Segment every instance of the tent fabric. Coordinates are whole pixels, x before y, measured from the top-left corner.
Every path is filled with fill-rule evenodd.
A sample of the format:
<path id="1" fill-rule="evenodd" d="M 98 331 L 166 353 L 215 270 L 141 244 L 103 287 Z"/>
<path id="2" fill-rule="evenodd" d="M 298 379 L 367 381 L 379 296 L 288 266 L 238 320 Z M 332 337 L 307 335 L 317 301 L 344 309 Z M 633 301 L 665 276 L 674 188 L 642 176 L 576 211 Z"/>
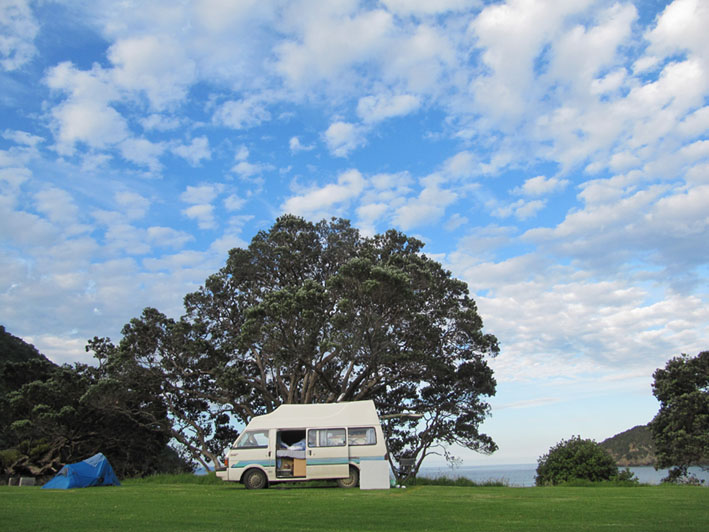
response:
<path id="1" fill-rule="evenodd" d="M 54 478 L 44 485 L 42 489 L 67 489 L 97 486 L 120 486 L 120 483 L 110 463 L 102 453 L 99 453 L 81 462 L 66 465 L 60 470 Z"/>

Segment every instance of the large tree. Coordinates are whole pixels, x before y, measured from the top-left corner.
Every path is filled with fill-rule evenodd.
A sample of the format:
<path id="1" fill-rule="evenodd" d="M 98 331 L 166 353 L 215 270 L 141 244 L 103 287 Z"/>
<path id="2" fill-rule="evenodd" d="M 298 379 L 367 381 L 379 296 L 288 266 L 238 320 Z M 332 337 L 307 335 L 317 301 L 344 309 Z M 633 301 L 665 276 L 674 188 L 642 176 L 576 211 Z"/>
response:
<path id="1" fill-rule="evenodd" d="M 214 445 L 208 445 L 224 419 L 225 407 L 235 419 L 243 423 L 284 403 L 313 403 L 373 399 L 382 415 L 392 415 L 408 410 L 424 416 L 418 420 L 390 418 L 387 422 L 391 455 L 397 460 L 404 456 L 415 459 L 414 473 L 425 456 L 444 444 L 458 444 L 486 453 L 497 449 L 492 439 L 477 429 L 490 410 L 485 398 L 495 394 L 495 381 L 485 359 L 498 353 L 497 338 L 483 332 L 483 324 L 465 283 L 456 279 L 437 262 L 423 254 L 422 242 L 395 231 L 365 239 L 345 220 L 335 219 L 314 224 L 289 215 L 279 218 L 270 230 L 259 232 L 246 249 L 231 249 L 225 266 L 207 279 L 202 289 L 185 297 L 186 316 L 156 328 L 153 323 L 166 319 L 149 312 L 127 326 L 118 350 L 142 367 L 160 369 L 165 375 L 179 365 L 181 373 L 198 363 L 200 378 L 182 390 L 183 397 L 193 397 L 209 415 L 195 421 L 192 432 L 205 434 L 202 443 L 193 440 L 191 450 L 202 445 L 202 456 L 212 460 Z M 171 329 L 167 343 L 161 330 Z"/>
<path id="2" fill-rule="evenodd" d="M 683 354 L 668 361 L 665 367 L 656 370 L 654 374 L 653 393 L 660 403 L 660 410 L 651 423 L 651 427 L 655 443 L 658 468 L 672 468 L 666 480 L 674 481 L 687 476 L 689 466 L 709 463 L 709 351 L 704 351 L 693 357 Z"/>

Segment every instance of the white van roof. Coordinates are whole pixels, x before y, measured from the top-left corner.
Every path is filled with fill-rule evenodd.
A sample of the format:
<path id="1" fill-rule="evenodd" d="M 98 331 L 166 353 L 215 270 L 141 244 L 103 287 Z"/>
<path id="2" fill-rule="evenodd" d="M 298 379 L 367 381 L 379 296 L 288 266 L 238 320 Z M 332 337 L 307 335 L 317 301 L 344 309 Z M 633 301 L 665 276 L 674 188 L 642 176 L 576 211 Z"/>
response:
<path id="1" fill-rule="evenodd" d="M 247 426 L 248 430 L 273 428 L 284 429 L 304 429 L 310 427 L 322 427 L 371 426 L 380 424 L 373 400 L 366 401 L 360 401 L 320 404 L 289 404 L 281 405 L 272 412 L 261 416 L 254 417 Z"/>

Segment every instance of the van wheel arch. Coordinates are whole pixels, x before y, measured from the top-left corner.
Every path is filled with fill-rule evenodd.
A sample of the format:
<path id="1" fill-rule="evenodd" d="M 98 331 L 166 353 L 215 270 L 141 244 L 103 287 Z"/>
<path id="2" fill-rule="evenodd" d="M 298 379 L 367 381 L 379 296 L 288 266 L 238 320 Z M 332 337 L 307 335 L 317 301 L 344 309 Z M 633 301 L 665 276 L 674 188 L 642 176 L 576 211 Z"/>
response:
<path id="1" fill-rule="evenodd" d="M 242 478 L 242 482 L 246 489 L 264 489 L 269 487 L 269 484 L 267 476 L 265 472 L 257 468 L 251 468 L 245 472 Z"/>
<path id="2" fill-rule="evenodd" d="M 350 463 L 349 468 L 349 476 L 345 478 L 338 479 L 337 482 L 338 486 L 342 488 L 353 488 L 359 486 L 359 481 L 360 473 L 358 468 Z"/>

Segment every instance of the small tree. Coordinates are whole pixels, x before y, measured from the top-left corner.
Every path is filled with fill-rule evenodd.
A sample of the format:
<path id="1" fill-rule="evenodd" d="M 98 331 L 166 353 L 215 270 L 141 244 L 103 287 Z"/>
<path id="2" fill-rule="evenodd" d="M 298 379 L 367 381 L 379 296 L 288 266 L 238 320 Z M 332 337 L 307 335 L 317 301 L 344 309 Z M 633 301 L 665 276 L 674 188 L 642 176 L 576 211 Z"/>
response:
<path id="1" fill-rule="evenodd" d="M 694 357 L 684 355 L 674 358 L 667 362 L 665 368 L 656 370 L 654 374 L 653 393 L 661 403 L 660 410 L 650 424 L 657 451 L 657 468 L 672 468 L 664 481 L 677 481 L 688 476 L 688 466 L 705 464 L 709 462 L 709 351 L 705 351 Z"/>
<path id="2" fill-rule="evenodd" d="M 579 436 L 575 436 L 568 440 L 562 440 L 550 449 L 548 453 L 539 458 L 537 470 L 536 482 L 537 486 L 555 485 L 575 480 L 605 481 L 619 478 L 618 468 L 612 456 L 597 443 L 590 439 L 583 439 Z"/>

